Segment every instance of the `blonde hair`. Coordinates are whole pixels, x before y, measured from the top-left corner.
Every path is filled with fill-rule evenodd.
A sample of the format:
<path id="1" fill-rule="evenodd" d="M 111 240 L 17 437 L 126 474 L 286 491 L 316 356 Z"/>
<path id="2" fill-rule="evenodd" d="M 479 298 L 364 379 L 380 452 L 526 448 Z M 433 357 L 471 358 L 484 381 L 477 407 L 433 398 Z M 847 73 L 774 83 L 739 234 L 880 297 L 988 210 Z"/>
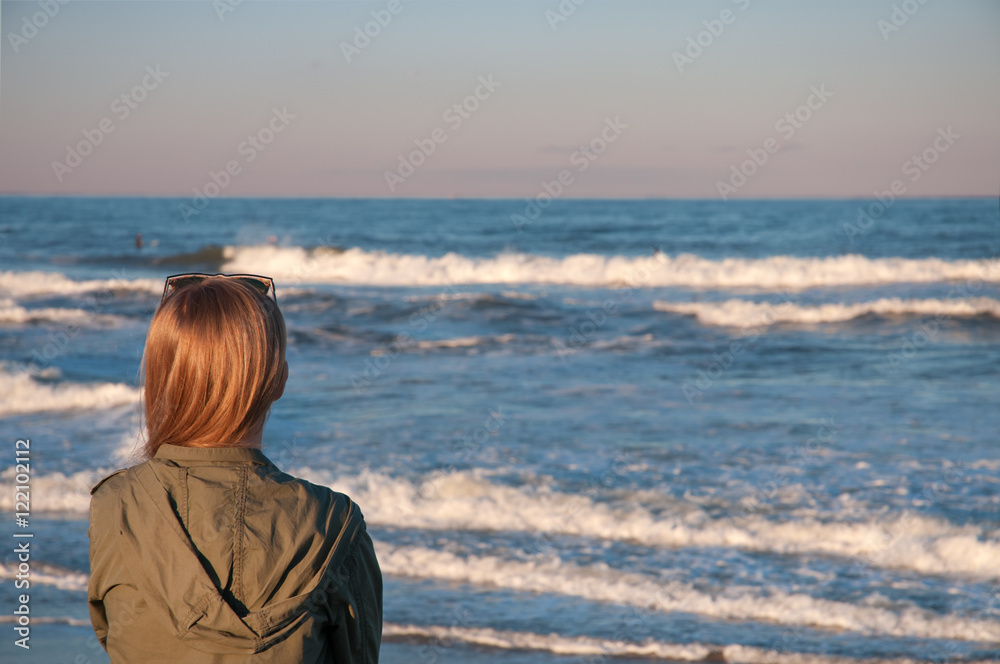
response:
<path id="1" fill-rule="evenodd" d="M 234 446 L 264 423 L 271 404 L 281 393 L 286 345 L 286 331 L 283 317 L 275 302 L 235 279 L 210 279 L 182 288 L 167 296 L 154 315 L 145 345 L 141 379 L 144 386 L 143 410 L 148 437 L 143 450 L 146 457 L 152 458 L 163 443 L 196 447 Z"/>

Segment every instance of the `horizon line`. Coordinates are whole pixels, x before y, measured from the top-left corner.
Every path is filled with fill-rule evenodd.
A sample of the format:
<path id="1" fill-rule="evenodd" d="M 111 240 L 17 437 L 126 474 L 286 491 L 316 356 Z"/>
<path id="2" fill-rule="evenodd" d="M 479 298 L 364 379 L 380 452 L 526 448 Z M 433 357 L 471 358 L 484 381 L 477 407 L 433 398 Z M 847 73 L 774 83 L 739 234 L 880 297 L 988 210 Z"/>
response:
<path id="1" fill-rule="evenodd" d="M 716 197 L 650 196 L 615 197 L 611 196 L 560 197 L 551 202 L 567 201 L 709 201 L 721 203 L 775 201 L 839 201 L 874 200 L 876 196 L 780 196 L 758 197 L 736 197 L 726 200 Z M 398 197 L 394 196 L 286 195 L 221 196 L 207 200 L 339 200 L 457 201 L 474 200 L 533 201 L 535 197 L 507 196 L 416 196 Z M 0 198 L 38 198 L 91 199 L 102 198 L 191 200 L 189 195 L 164 194 L 78 193 L 67 194 L 0 192 Z M 1000 201 L 1000 194 L 986 194 L 898 195 L 894 200 L 990 199 L 995 197 Z"/>

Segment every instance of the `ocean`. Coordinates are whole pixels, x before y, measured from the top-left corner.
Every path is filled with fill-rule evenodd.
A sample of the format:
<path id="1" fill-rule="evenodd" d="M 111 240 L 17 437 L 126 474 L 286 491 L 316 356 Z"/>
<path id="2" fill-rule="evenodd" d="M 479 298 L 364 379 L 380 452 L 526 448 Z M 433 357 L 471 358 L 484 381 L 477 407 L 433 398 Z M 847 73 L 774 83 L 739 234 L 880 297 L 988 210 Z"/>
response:
<path id="1" fill-rule="evenodd" d="M 88 489 L 109 471 L 134 463 L 139 435 L 137 376 L 145 335 L 168 274 L 192 271 L 257 273 L 274 277 L 289 336 L 290 383 L 268 420 L 262 449 L 280 468 L 350 495 L 364 511 L 385 578 L 383 662 L 537 663 L 664 660 L 825 664 L 870 661 L 970 662 L 1000 659 L 1000 219 L 994 199 L 826 200 L 559 200 L 536 205 L 520 200 L 217 199 L 186 215 L 190 199 L 5 197 L 0 199 L 0 410 L 4 443 L 0 504 L 7 515 L 0 581 L 4 662 L 106 662 L 90 630 L 86 598 Z M 17 553 L 14 534 L 30 532 L 30 651 L 15 646 Z M 14 521 L 17 439 L 30 439 L 30 516 L 26 528 Z"/>

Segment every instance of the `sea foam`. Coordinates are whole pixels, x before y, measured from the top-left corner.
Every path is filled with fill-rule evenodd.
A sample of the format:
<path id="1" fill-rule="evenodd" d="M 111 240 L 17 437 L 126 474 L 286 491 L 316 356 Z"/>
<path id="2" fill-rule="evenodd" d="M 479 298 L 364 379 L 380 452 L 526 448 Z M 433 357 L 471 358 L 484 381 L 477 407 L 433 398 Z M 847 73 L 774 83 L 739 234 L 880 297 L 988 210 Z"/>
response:
<path id="1" fill-rule="evenodd" d="M 849 304 L 835 303 L 812 305 L 802 305 L 786 302 L 777 303 L 757 302 L 739 299 L 732 299 L 721 302 L 678 302 L 654 301 L 653 308 L 659 311 L 695 316 L 699 322 L 708 325 L 737 327 L 779 323 L 814 324 L 848 321 L 867 315 L 890 316 L 921 316 L 954 317 L 988 316 L 1000 319 L 1000 301 L 984 297 L 958 299 L 913 299 L 885 298 L 872 301 Z"/>
<path id="2" fill-rule="evenodd" d="M 582 636 L 564 636 L 557 634 L 542 634 L 485 628 L 431 625 L 427 626 L 394 624 L 388 623 L 383 626 L 383 639 L 415 638 L 444 642 L 458 642 L 505 650 L 510 649 L 543 651 L 561 655 L 621 657 L 648 657 L 684 661 L 702 661 L 714 651 L 700 644 L 672 644 L 650 640 L 638 643 Z"/>
<path id="3" fill-rule="evenodd" d="M 0 292 L 8 297 L 15 298 L 67 295 L 77 295 L 107 291 L 128 290 L 161 294 L 164 284 L 162 280 L 154 279 L 131 279 L 124 275 L 108 279 L 75 280 L 56 272 L 30 271 L 26 272 L 0 271 Z"/>
<path id="4" fill-rule="evenodd" d="M 87 573 L 70 570 L 41 562 L 32 561 L 29 580 L 32 585 L 46 585 L 53 586 L 61 590 L 83 592 L 87 591 L 89 577 Z M 15 579 L 19 570 L 16 562 L 5 563 L 0 562 L 0 579 Z"/>
<path id="5" fill-rule="evenodd" d="M 462 643 L 501 650 L 522 650 L 546 652 L 558 655 L 589 656 L 595 658 L 648 658 L 660 660 L 701 662 L 714 661 L 736 664 L 915 664 L 915 660 L 907 658 L 863 658 L 795 652 L 785 652 L 736 644 L 716 646 L 697 643 L 679 644 L 647 639 L 640 642 L 634 642 L 585 636 L 569 636 L 552 633 L 546 634 L 476 627 L 384 623 L 383 628 L 383 640 L 419 640 L 429 642 L 426 652 L 431 653 L 438 643 L 445 647 L 453 643 Z M 971 660 L 962 660 L 966 664 L 986 664 Z"/>
<path id="6" fill-rule="evenodd" d="M 896 610 L 874 606 L 858 605 L 772 589 L 764 592 L 752 587 L 727 586 L 725 593 L 712 593 L 696 589 L 692 585 L 659 577 L 616 570 L 602 564 L 579 566 L 551 557 L 528 561 L 509 560 L 496 556 L 463 556 L 423 547 L 392 546 L 377 542 L 376 549 L 382 571 L 387 574 L 417 578 L 429 578 L 518 591 L 577 597 L 590 601 L 653 609 L 664 612 L 685 612 L 717 619 L 769 622 L 782 625 L 853 631 L 862 634 L 900 637 L 986 641 L 1000 641 L 1000 622 L 952 615 L 940 615 L 911 606 Z"/>
<path id="7" fill-rule="evenodd" d="M 20 325 L 52 322 L 59 323 L 66 323 L 81 326 L 114 324 L 121 319 L 116 316 L 99 313 L 76 308 L 57 308 L 53 307 L 37 308 L 25 308 L 8 299 L 1 299 L 0 304 L 0 325 L 7 324 L 15 324 Z"/>
<path id="8" fill-rule="evenodd" d="M 946 639 L 987 642 L 1000 640 L 1000 622 L 952 615 L 940 615 L 911 606 L 897 610 L 817 598 L 804 594 L 736 586 L 728 587 L 725 593 L 708 593 L 690 585 L 653 576 L 619 571 L 603 565 L 577 566 L 552 557 L 533 561 L 506 560 L 496 556 L 462 556 L 423 547 L 395 547 L 376 541 L 376 551 L 383 574 L 422 579 L 436 579 L 518 591 L 576 597 L 584 600 L 663 612 L 683 612 L 715 619 L 766 622 L 789 626 L 852 631 L 860 634 L 913 638 Z M 600 654 L 653 656 L 700 660 L 715 650 L 698 644 L 630 644 L 586 637 L 545 636 L 489 630 L 400 626 L 388 629 L 388 635 L 451 638 L 495 647 L 539 649 L 564 654 Z M 41 563 L 32 574 L 32 581 L 70 591 L 83 591 L 87 589 L 88 574 Z M 764 651 L 742 646 L 729 646 L 726 661 L 763 661 L 754 658 Z M 0 564 L 0 579 L 12 578 L 16 568 Z"/>
<path id="9" fill-rule="evenodd" d="M 728 548 L 769 553 L 800 555 L 834 555 L 872 567 L 909 570 L 924 574 L 950 574 L 986 579 L 1000 578 L 1000 540 L 976 525 L 960 526 L 912 512 L 872 515 L 864 520 L 821 520 L 807 516 L 778 522 L 756 515 L 711 517 L 695 504 L 685 504 L 656 515 L 640 505 L 616 508 L 584 496 L 559 492 L 549 487 L 517 488 L 495 484 L 468 471 L 433 476 L 420 484 L 370 471 L 347 477 L 334 477 L 324 471 L 302 468 L 290 470 L 292 474 L 347 494 L 364 507 L 366 521 L 374 525 L 444 531 L 529 532 L 635 543 L 655 548 Z M 87 513 L 90 488 L 111 470 L 110 466 L 71 474 L 53 473 L 33 476 L 33 482 L 38 489 L 34 509 Z M 9 469 L 0 474 L 0 509 L 13 509 L 13 478 Z M 107 460 L 122 465 L 135 437 L 124 436 L 114 459 Z M 283 466 L 280 451 L 271 458 Z"/>
<path id="10" fill-rule="evenodd" d="M 981 260 L 961 260 L 886 258 L 867 258 L 856 254 L 827 257 L 774 256 L 765 258 L 731 258 L 715 260 L 692 255 L 618 256 L 579 254 L 558 258 L 510 252 L 491 257 L 470 257 L 452 253 L 437 257 L 352 248 L 338 253 L 301 247 L 233 246 L 224 248 L 224 272 L 252 271 L 267 274 L 287 283 L 338 283 L 389 286 L 430 286 L 460 284 L 562 284 L 596 287 L 666 287 L 784 289 L 800 289 L 827 286 L 939 282 L 963 280 L 1000 281 L 1000 264 Z"/>
<path id="11" fill-rule="evenodd" d="M 636 543 L 659 548 L 718 547 L 787 554 L 813 554 L 834 555 L 856 560 L 875 567 L 907 569 L 927 574 L 956 574 L 1000 579 L 1000 542 L 977 525 L 958 526 L 939 519 L 910 512 L 873 515 L 864 520 L 835 521 L 804 517 L 776 522 L 751 512 L 741 513 L 739 505 L 732 506 L 733 516 L 711 517 L 695 504 L 686 504 L 658 514 L 642 506 L 614 507 L 583 495 L 565 493 L 549 487 L 514 487 L 494 483 L 472 471 L 434 474 L 419 483 L 370 471 L 347 477 L 337 477 L 319 469 L 299 468 L 292 473 L 348 494 L 363 505 L 367 521 L 383 525 L 435 530 L 504 531 L 548 533 Z"/>
<path id="12" fill-rule="evenodd" d="M 4 416 L 51 411 L 61 411 L 81 409 L 104 409 L 138 402 L 140 391 L 136 388 L 122 383 L 97 383 L 93 384 L 71 383 L 48 383 L 39 381 L 26 372 L 12 373 L 0 367 L 0 392 L 5 396 L 0 404 L 0 416 Z"/>

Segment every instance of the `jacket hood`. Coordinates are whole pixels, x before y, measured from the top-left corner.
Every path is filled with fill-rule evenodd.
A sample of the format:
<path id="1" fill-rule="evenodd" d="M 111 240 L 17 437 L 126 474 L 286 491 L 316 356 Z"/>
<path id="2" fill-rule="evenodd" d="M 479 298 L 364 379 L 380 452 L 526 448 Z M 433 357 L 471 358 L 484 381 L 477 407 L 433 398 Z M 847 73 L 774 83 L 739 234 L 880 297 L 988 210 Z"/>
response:
<path id="1" fill-rule="evenodd" d="M 253 612 L 237 611 L 224 597 L 203 564 L 201 557 L 174 508 L 170 493 L 147 463 L 126 471 L 133 479 L 123 484 L 120 496 L 120 540 L 130 573 L 141 596 L 178 639 L 203 652 L 220 654 L 261 652 L 290 635 L 313 612 L 322 610 L 325 595 L 333 584 L 341 582 L 338 573 L 350 542 L 363 521 L 354 503 L 349 503 L 346 518 L 333 546 L 324 551 L 326 559 L 315 565 L 300 564 L 289 570 L 277 570 L 275 574 L 284 574 L 281 581 L 297 591 L 293 596 L 277 600 Z"/>

